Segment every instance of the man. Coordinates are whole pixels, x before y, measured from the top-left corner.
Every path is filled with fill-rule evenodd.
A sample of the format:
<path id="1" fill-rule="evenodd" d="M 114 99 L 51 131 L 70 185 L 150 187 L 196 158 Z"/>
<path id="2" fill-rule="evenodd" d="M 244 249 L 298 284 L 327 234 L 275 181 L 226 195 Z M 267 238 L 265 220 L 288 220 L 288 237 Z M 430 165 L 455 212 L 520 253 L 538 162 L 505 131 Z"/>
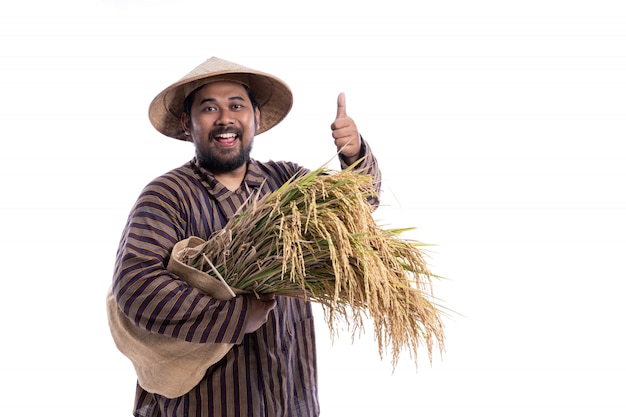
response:
<path id="1" fill-rule="evenodd" d="M 149 111 L 150 120 L 158 131 L 169 137 L 194 142 L 196 155 L 190 162 L 155 179 L 143 190 L 131 212 L 118 249 L 111 294 L 119 310 L 139 328 L 161 335 L 193 343 L 233 344 L 226 356 L 208 369 L 198 384 L 188 392 L 177 398 L 168 398 L 137 385 L 134 415 L 144 417 L 167 416 L 222 417 L 255 416 L 317 416 L 319 412 L 314 325 L 310 303 L 285 297 L 258 299 L 252 296 L 239 296 L 227 301 L 219 301 L 188 285 L 166 268 L 172 249 L 176 243 L 191 236 L 207 239 L 224 225 L 251 196 L 261 196 L 274 191 L 290 178 L 303 172 L 302 167 L 290 162 L 259 162 L 249 157 L 254 137 L 279 123 L 291 109 L 292 97 L 289 86 L 274 76 L 213 57 L 206 61 L 180 80 L 163 90 L 152 102 Z M 354 122 L 346 113 L 344 95 L 340 94 L 337 103 L 337 117 L 331 127 L 343 169 L 361 159 L 357 168 L 370 175 L 379 188 L 380 172 L 368 145 L 360 136 Z"/>

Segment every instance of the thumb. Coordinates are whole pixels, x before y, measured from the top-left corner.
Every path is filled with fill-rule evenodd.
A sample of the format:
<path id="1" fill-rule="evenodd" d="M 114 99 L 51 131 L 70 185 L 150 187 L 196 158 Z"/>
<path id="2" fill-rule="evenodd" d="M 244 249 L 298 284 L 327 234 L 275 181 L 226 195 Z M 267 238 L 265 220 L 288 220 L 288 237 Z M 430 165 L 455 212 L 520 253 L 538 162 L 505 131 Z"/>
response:
<path id="1" fill-rule="evenodd" d="M 340 93 L 337 99 L 337 112 L 336 119 L 348 117 L 347 116 L 346 109 L 346 102 L 345 95 L 342 91 L 342 93 Z"/>

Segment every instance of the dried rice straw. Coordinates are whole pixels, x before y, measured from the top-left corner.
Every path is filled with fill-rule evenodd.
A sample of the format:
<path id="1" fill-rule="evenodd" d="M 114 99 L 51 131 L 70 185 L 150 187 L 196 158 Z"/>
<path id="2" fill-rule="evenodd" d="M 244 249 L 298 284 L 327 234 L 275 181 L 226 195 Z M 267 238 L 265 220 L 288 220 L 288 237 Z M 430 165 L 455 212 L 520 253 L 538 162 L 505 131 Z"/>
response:
<path id="1" fill-rule="evenodd" d="M 334 336 L 340 319 L 348 323 L 353 334 L 364 329 L 366 319 L 371 318 L 381 358 L 390 348 L 394 370 L 403 349 L 407 349 L 417 365 L 418 347 L 425 344 L 431 363 L 434 345 L 438 346 L 441 354 L 444 348 L 444 327 L 441 319 L 442 307 L 433 300 L 432 279 L 437 277 L 429 271 L 422 248 L 424 244 L 399 237 L 406 229 L 386 230 L 378 225 L 371 215 L 372 207 L 367 201 L 373 190 L 370 177 L 348 169 L 336 172 L 323 167 L 291 180 L 274 192 L 251 202 L 191 256 L 179 256 L 182 262 L 225 280 L 231 287 L 259 294 L 270 293 L 281 296 L 296 297 L 320 303 L 324 310 L 325 320 Z"/>

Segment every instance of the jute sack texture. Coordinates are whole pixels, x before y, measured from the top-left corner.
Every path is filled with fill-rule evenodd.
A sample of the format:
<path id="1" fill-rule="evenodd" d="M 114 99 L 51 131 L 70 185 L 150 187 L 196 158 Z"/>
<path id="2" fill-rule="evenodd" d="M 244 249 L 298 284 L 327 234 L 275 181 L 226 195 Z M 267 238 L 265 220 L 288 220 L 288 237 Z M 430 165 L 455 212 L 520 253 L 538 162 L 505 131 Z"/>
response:
<path id="1" fill-rule="evenodd" d="M 149 392 L 159 394 L 169 398 L 176 398 L 188 392 L 201 381 L 208 368 L 223 358 L 234 345 L 228 344 L 194 343 L 150 332 L 135 325 L 120 309 L 113 295 L 110 287 L 106 299 L 109 326 L 116 346 L 123 354 L 131 360 L 137 375 L 139 385 Z M 230 288 L 216 278 L 180 262 L 180 255 L 195 250 L 206 241 L 196 237 L 191 237 L 177 243 L 174 247 L 167 268 L 191 286 L 216 299 L 225 301 L 233 297 L 231 291 L 237 295 L 243 293 L 240 289 Z"/>

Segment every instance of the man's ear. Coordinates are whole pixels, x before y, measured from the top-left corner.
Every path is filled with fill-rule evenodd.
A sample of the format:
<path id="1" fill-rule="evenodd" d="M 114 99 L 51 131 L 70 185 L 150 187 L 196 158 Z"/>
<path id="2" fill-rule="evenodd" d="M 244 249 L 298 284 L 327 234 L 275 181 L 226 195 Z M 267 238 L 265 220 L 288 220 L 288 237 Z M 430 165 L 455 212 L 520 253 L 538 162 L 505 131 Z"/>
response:
<path id="1" fill-rule="evenodd" d="M 255 126 L 256 128 L 255 135 L 258 130 L 260 126 L 260 120 L 261 116 L 260 109 L 257 107 L 255 110 Z"/>
<path id="2" fill-rule="evenodd" d="M 180 117 L 181 125 L 182 128 L 185 133 L 185 135 L 189 136 L 190 134 L 190 132 L 189 119 L 187 114 L 183 112 Z"/>

